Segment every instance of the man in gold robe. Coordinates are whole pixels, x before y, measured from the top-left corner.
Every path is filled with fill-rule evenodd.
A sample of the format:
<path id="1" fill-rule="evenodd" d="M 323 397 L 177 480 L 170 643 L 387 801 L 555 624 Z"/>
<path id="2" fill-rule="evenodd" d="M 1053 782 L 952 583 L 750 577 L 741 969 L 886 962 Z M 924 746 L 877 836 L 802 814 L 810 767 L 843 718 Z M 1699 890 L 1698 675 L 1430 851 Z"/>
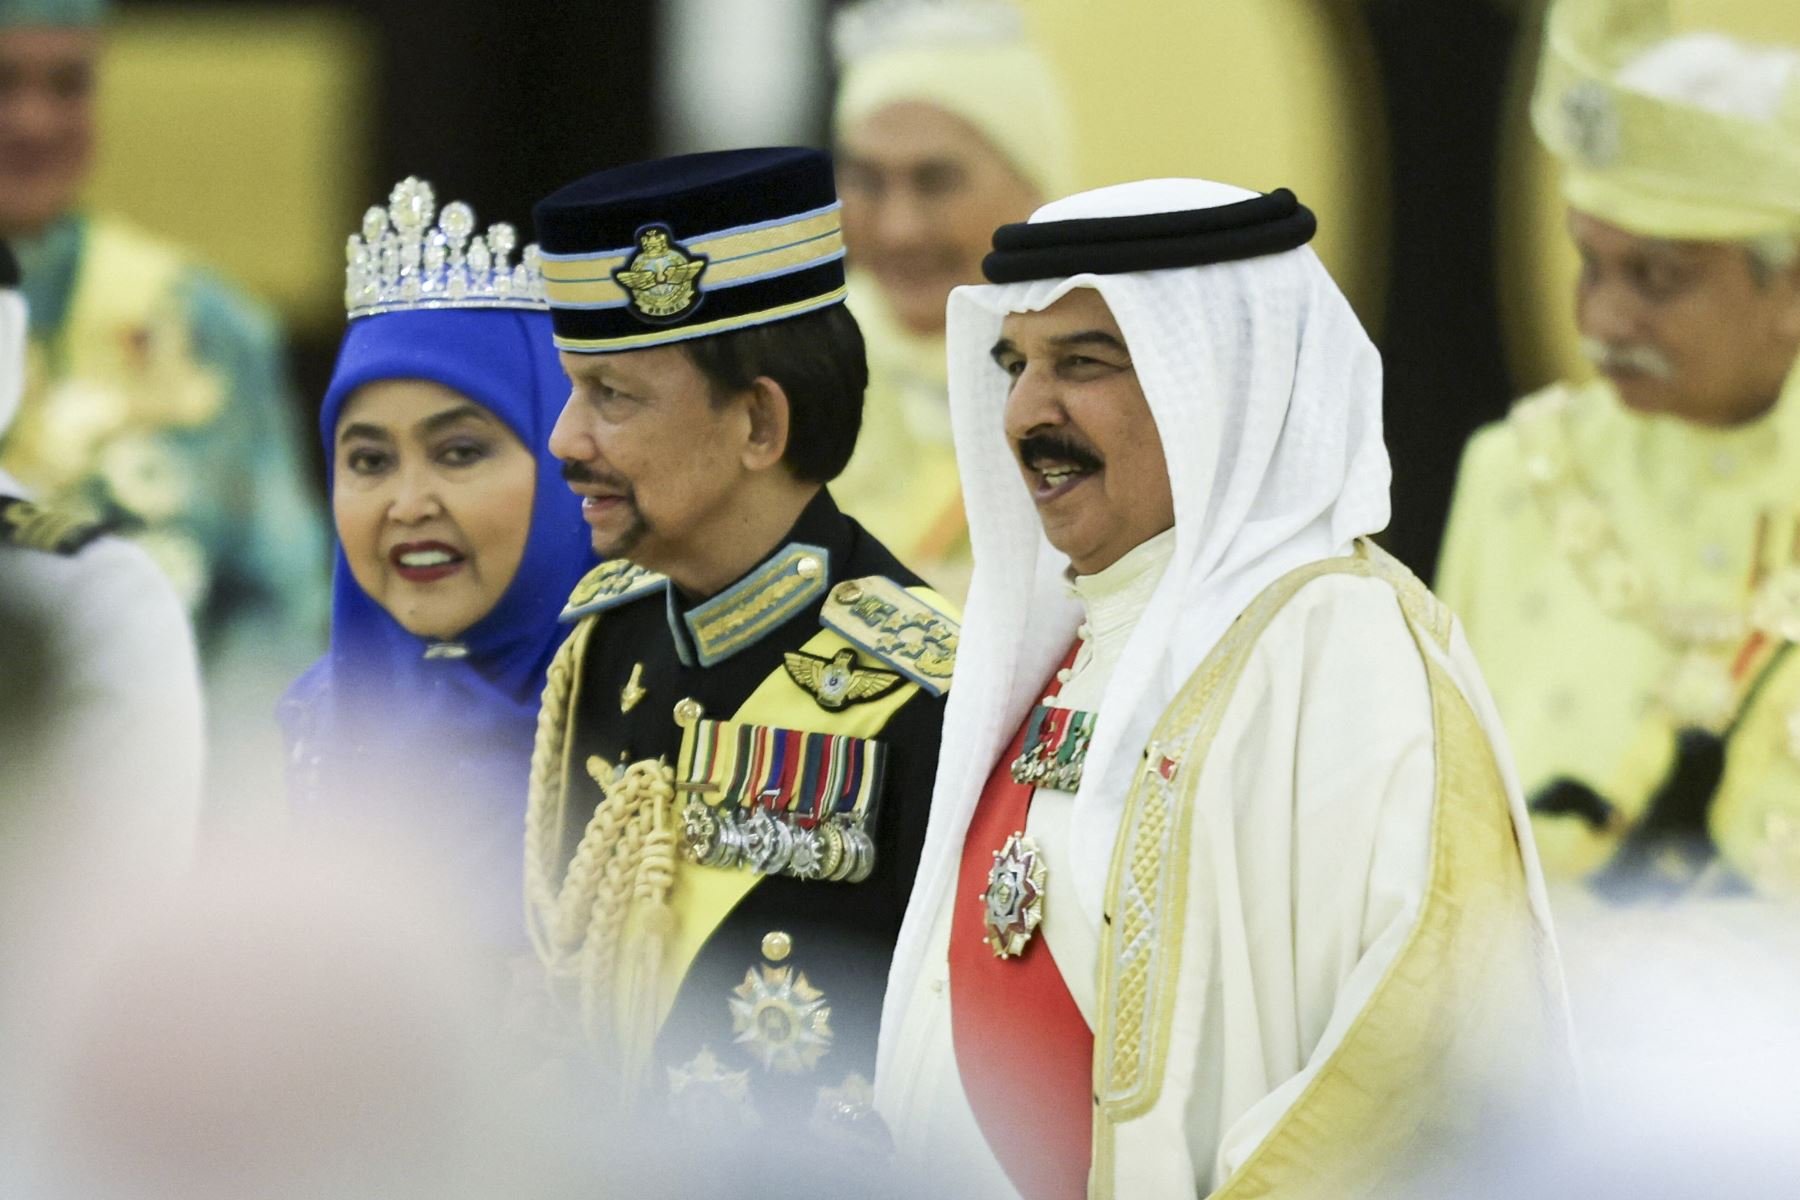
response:
<path id="1" fill-rule="evenodd" d="M 1569 231 L 1582 257 L 1574 314 L 1598 379 L 1557 384 L 1518 403 L 1508 418 L 1476 434 L 1464 458 L 1440 568 L 1439 593 L 1462 617 L 1509 732 L 1548 871 L 1593 876 L 1602 891 L 1685 890 L 1696 885 L 1779 889 L 1800 811 L 1800 726 L 1792 722 L 1800 681 L 1782 675 L 1800 601 L 1800 263 L 1800 52 L 1745 44 L 1714 34 L 1671 35 L 1666 4 L 1652 0 L 1564 0 L 1553 9 L 1533 113 L 1540 138 L 1564 162 Z"/>
<path id="2" fill-rule="evenodd" d="M 231 770 L 213 770 L 216 784 L 231 784 L 267 760 L 264 783 L 277 784 L 280 752 L 272 713 L 281 689 L 315 656 L 324 636 L 329 578 L 322 516 L 310 490 L 283 338 L 267 308 L 200 264 L 196 255 L 119 218 L 86 210 L 80 203 L 95 147 L 94 94 L 104 64 L 105 0 L 0 0 L 0 233 L 16 248 L 30 320 L 25 390 L 14 423 L 0 435 L 0 465 L 42 500 L 114 518 L 172 581 L 194 625 L 209 691 L 214 751 L 229 753 Z"/>

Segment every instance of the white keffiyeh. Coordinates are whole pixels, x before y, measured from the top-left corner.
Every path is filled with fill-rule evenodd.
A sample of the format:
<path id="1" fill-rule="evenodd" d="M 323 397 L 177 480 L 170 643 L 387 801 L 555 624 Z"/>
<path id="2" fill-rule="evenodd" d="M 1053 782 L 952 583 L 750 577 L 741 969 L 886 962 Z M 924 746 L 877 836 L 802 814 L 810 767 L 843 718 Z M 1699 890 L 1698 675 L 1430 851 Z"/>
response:
<path id="1" fill-rule="evenodd" d="M 1378 353 L 1311 248 L 1276 255 L 1203 267 L 957 288 L 949 300 L 947 340 L 952 416 L 975 562 L 923 858 L 890 975 L 879 1070 L 888 1071 L 899 1021 L 923 964 L 930 922 L 956 878 L 964 836 L 987 776 L 1073 636 L 1081 612 L 1066 589 L 1067 559 L 1047 542 L 1002 427 L 1009 380 L 989 357 L 1006 313 L 1043 310 L 1075 287 L 1098 289 L 1122 331 L 1165 449 L 1174 503 L 1175 553 L 1107 685 L 1072 819 L 1074 898 L 1098 924 L 1117 823 L 1145 743 L 1163 709 L 1241 611 L 1269 584 L 1301 564 L 1349 552 L 1353 539 L 1383 529 L 1389 517 L 1390 466 L 1381 433 L 1381 369 Z M 1125 184 L 1071 196 L 1038 209 L 1031 222 L 1189 211 L 1241 202 L 1255 193 L 1208 181 L 1173 179 Z"/>

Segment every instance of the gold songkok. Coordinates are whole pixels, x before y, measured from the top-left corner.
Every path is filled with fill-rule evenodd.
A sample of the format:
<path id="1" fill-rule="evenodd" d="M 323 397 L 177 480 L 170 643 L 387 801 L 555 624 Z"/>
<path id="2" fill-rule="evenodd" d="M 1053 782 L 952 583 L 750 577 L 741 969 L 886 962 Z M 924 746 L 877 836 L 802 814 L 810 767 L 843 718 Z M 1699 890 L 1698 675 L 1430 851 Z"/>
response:
<path id="1" fill-rule="evenodd" d="M 1574 208 L 1642 235 L 1685 240 L 1742 241 L 1773 235 L 1800 235 L 1800 71 L 1790 71 L 1766 113 L 1743 112 L 1743 106 L 1672 98 L 1642 84 L 1639 67 L 1674 42 L 1668 0 L 1559 0 L 1551 9 L 1532 110 L 1533 123 L 1544 144 L 1565 163 L 1564 197 Z M 1783 51 L 1762 51 L 1713 35 L 1690 35 L 1684 41 L 1730 47 L 1747 68 L 1785 67 Z"/>

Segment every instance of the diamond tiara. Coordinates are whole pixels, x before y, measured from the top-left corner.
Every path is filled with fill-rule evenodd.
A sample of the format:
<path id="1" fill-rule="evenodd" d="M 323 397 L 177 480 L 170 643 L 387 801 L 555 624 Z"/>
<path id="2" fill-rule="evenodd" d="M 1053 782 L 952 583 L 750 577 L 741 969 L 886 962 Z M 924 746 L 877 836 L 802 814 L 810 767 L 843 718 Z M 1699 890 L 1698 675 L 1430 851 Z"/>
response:
<path id="1" fill-rule="evenodd" d="M 392 311 L 473 308 L 548 309 L 537 244 L 526 245 L 516 266 L 509 260 L 518 240 L 515 228 L 507 223 L 492 224 L 483 236 L 475 236 L 475 214 L 466 202 L 451 202 L 438 212 L 431 184 L 410 176 L 393 187 L 387 207 L 373 206 L 364 215 L 361 232 L 348 237 L 345 302 L 350 319 Z"/>

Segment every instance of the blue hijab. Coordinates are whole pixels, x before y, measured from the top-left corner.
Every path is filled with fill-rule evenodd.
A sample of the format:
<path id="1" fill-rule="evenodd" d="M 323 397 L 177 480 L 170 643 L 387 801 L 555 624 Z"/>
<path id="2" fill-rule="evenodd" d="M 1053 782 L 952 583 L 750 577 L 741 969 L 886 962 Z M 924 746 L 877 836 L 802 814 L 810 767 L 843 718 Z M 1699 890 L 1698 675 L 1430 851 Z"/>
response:
<path id="1" fill-rule="evenodd" d="M 493 608 L 457 640 L 465 657 L 425 657 L 434 642 L 408 632 L 357 585 L 340 544 L 335 556 L 330 644 L 326 655 L 292 686 L 281 706 L 290 746 L 290 789 L 297 818 L 373 816 L 387 822 L 422 822 L 451 849 L 453 868 L 467 880 L 492 940 L 521 945 L 522 840 L 530 757 L 544 673 L 565 631 L 555 619 L 577 581 L 598 562 L 577 499 L 562 481 L 547 439 L 568 387 L 554 350 L 549 315 L 531 310 L 475 309 L 386 313 L 357 319 L 347 331 L 319 419 L 327 464 L 333 463 L 338 420 L 344 404 L 362 385 L 389 379 L 426 379 L 463 394 L 502 421 L 538 459 L 526 547 L 516 574 Z"/>

